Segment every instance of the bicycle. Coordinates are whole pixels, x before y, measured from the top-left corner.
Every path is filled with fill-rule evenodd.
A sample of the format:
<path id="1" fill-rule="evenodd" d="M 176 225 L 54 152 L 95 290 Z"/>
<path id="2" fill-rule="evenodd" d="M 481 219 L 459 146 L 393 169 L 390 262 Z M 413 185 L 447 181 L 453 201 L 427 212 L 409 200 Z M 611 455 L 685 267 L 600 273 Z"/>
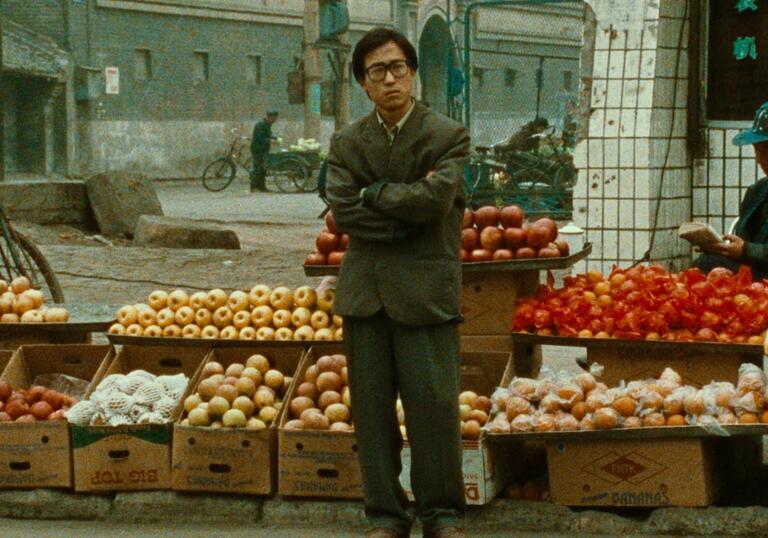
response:
<path id="1" fill-rule="evenodd" d="M 20 276 L 24 276 L 29 279 L 33 287 L 42 290 L 46 298 L 54 303 L 64 303 L 63 291 L 57 277 L 46 258 L 32 240 L 12 227 L 2 208 L 0 208 L 0 263 L 0 278 L 9 282 Z"/>
<path id="2" fill-rule="evenodd" d="M 252 167 L 252 158 L 248 144 L 249 137 L 239 136 L 234 139 L 229 148 L 227 155 L 217 158 L 206 167 L 202 175 L 203 187 L 212 192 L 220 192 L 227 188 L 235 178 L 237 174 L 238 167 L 243 169 L 250 175 Z M 306 162 L 300 157 L 290 152 L 283 151 L 268 154 L 265 160 L 265 168 L 267 184 L 274 183 L 278 190 L 285 193 L 302 192 L 308 183 L 309 172 Z M 237 129 L 231 130 L 234 134 Z"/>

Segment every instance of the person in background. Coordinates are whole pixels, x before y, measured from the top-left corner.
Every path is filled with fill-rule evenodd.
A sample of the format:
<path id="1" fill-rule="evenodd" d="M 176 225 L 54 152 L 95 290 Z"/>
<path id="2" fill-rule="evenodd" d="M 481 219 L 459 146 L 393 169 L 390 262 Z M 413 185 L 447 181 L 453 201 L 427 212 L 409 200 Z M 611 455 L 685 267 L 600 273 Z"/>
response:
<path id="1" fill-rule="evenodd" d="M 365 509 L 371 529 L 367 536 L 390 538 L 409 536 L 413 518 L 406 495 L 400 483 L 402 439 L 396 413 L 396 398 L 401 396 L 412 457 L 411 480 L 418 514 L 427 538 L 466 537 L 459 524 L 465 508 L 458 401 L 460 363 L 458 325 L 461 320 L 460 301 L 461 292 L 460 233 L 466 199 L 464 191 L 464 168 L 469 156 L 469 136 L 463 126 L 413 100 L 412 93 L 418 62 L 415 49 L 405 36 L 391 29 L 377 28 L 367 33 L 355 46 L 352 63 L 355 78 L 376 106 L 369 115 L 333 135 L 329 151 L 326 192 L 338 229 L 351 236 L 338 276 L 334 312 L 344 317 L 344 338 L 348 357 L 349 381 L 362 476 Z"/>
<path id="2" fill-rule="evenodd" d="M 278 112 L 274 110 L 267 111 L 266 118 L 261 120 L 255 124 L 251 141 L 252 167 L 250 178 L 250 188 L 251 192 L 266 192 L 266 178 L 265 161 L 271 146 L 271 142 L 276 139 L 272 135 L 272 126 L 277 120 L 279 116 Z"/>
<path id="3" fill-rule="evenodd" d="M 741 264 L 750 266 L 755 280 L 768 278 L 768 177 L 764 177 L 748 188 L 740 207 L 739 217 L 733 232 L 724 236 L 724 241 L 708 248 L 692 264 L 706 273 L 716 267 L 723 267 L 736 271 Z M 733 143 L 738 146 L 753 144 L 757 163 L 764 173 L 768 175 L 768 102 L 765 102 L 756 112 L 752 129 L 741 132 L 733 139 Z"/>

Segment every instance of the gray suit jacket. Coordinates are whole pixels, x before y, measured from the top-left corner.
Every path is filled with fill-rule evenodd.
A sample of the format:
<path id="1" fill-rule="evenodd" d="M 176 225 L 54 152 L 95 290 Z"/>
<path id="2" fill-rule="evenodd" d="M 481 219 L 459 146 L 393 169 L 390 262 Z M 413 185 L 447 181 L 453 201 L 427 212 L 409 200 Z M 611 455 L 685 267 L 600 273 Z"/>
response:
<path id="1" fill-rule="evenodd" d="M 469 137 L 464 127 L 418 103 L 390 148 L 384 129 L 377 121 L 375 112 L 338 132 L 332 138 L 328 160 L 327 197 L 339 228 L 350 235 L 350 242 L 341 267 L 337 286 L 334 311 L 344 316 L 370 316 L 383 308 L 392 319 L 405 325 L 420 326 L 460 319 L 461 269 L 459 258 L 461 223 L 465 206 L 464 169 L 469 153 Z"/>

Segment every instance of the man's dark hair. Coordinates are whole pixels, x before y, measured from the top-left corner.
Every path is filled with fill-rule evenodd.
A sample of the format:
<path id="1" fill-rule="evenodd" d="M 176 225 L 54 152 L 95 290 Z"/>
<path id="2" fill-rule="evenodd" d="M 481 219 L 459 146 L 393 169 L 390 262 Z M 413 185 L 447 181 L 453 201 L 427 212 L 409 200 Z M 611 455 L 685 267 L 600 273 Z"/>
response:
<path id="1" fill-rule="evenodd" d="M 380 47 L 390 42 L 394 42 L 401 50 L 404 54 L 409 67 L 415 71 L 418 67 L 418 62 L 416 50 L 406 36 L 395 30 L 387 28 L 374 28 L 365 34 L 361 40 L 356 44 L 353 54 L 352 60 L 353 72 L 356 80 L 361 84 L 365 78 L 365 60 L 368 54 Z"/>

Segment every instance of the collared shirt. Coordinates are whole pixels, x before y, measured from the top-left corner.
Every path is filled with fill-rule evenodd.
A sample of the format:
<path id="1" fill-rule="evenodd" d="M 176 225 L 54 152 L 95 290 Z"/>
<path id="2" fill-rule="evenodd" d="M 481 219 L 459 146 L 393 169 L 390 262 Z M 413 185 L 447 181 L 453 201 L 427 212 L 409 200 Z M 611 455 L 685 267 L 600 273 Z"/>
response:
<path id="1" fill-rule="evenodd" d="M 412 98 L 410 107 L 403 117 L 399 120 L 397 124 L 391 128 L 388 127 L 386 123 L 382 118 L 377 109 L 376 112 L 378 121 L 385 131 L 386 132 L 390 147 L 392 145 L 396 136 L 400 131 L 410 116 L 414 108 L 415 104 L 415 100 Z"/>

